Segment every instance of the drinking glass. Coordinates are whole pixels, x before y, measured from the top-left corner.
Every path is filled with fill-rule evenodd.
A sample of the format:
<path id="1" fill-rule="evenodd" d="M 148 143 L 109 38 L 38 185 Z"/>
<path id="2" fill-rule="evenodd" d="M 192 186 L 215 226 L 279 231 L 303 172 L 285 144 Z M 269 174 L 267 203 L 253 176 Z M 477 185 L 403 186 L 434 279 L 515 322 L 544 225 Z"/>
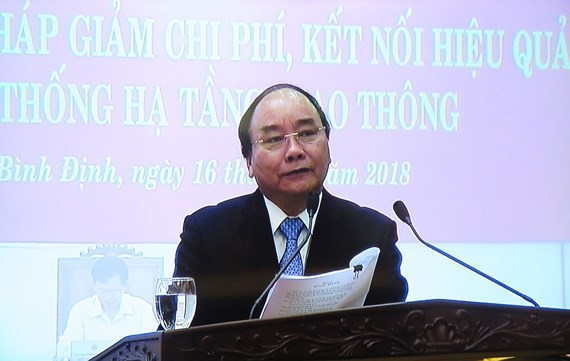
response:
<path id="1" fill-rule="evenodd" d="M 192 277 L 172 277 L 168 278 L 158 278 L 155 291 L 155 315 L 158 321 L 165 330 L 172 330 L 185 328 L 189 327 L 196 311 L 196 291 L 195 282 Z"/>

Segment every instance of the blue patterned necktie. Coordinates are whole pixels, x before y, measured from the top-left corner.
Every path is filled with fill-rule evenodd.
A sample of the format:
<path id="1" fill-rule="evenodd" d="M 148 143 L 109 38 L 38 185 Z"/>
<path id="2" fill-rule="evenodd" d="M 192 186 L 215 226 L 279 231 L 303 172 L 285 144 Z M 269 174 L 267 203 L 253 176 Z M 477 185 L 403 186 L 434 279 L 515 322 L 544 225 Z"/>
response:
<path id="1" fill-rule="evenodd" d="M 280 262 L 280 267 L 282 267 L 293 254 L 297 247 L 297 240 L 304 226 L 303 221 L 299 218 L 286 218 L 281 224 L 279 228 L 286 238 L 287 239 L 285 252 Z M 303 267 L 301 255 L 298 253 L 283 274 L 292 275 L 303 275 Z"/>

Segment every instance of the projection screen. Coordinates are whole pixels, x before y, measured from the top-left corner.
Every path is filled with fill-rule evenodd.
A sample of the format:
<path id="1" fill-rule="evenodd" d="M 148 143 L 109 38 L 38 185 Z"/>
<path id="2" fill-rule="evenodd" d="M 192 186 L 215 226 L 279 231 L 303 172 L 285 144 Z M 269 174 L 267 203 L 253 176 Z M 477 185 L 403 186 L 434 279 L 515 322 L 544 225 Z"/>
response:
<path id="1" fill-rule="evenodd" d="M 81 253 L 101 245 L 123 245 L 164 261 L 163 275 L 172 274 L 174 254 L 184 216 L 202 207 L 255 190 L 255 182 L 248 177 L 237 137 L 237 123 L 250 102 L 268 85 L 285 82 L 304 87 L 318 98 L 332 125 L 330 143 L 333 160 L 324 186 L 332 193 L 373 208 L 397 220 L 391 205 L 401 199 L 409 206 L 414 223 L 424 238 L 533 297 L 542 306 L 569 308 L 570 250 L 570 98 L 569 3 L 565 1 L 208 1 L 27 1 L 3 2 L 0 6 L 0 265 L 3 289 L 19 297 L 2 298 L 0 312 L 7 334 L 0 343 L 8 360 L 53 360 L 57 343 L 58 265 L 62 258 L 80 258 Z M 444 298 L 529 305 L 523 300 L 421 246 L 407 227 L 398 221 L 399 246 L 403 254 L 402 271 L 411 284 L 408 300 Z M 19 348 L 30 336 L 30 329 L 38 335 L 38 348 Z"/>

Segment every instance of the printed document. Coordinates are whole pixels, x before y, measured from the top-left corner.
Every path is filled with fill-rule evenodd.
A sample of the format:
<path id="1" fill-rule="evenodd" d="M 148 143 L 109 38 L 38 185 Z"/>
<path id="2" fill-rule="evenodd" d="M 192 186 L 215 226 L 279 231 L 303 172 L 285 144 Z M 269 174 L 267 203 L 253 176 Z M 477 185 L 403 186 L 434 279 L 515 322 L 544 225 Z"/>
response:
<path id="1" fill-rule="evenodd" d="M 380 251 L 378 247 L 372 247 L 353 257 L 346 269 L 334 271 L 314 276 L 297 276 L 283 275 L 276 283 L 269 294 L 260 318 L 271 318 L 282 317 L 363 306 L 364 302 L 369 290 Z"/>

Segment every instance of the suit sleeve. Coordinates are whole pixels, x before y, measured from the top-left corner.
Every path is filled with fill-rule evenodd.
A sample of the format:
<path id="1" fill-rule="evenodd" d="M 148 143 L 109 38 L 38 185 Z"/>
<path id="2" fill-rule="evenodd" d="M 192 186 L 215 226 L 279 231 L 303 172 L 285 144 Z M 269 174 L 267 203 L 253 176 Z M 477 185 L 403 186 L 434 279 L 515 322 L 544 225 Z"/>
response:
<path id="1" fill-rule="evenodd" d="M 232 221 L 228 221 L 229 217 L 219 217 L 218 213 L 212 212 L 215 208 L 209 208 L 190 215 L 185 218 L 180 242 L 176 252 L 174 276 L 189 276 L 195 278 L 197 298 L 196 312 L 192 322 L 193 326 L 224 322 L 247 318 L 252 304 L 251 295 L 259 294 L 256 283 L 263 282 L 258 280 L 260 271 L 253 274 L 248 272 L 241 260 L 240 250 L 244 247 L 242 240 L 234 233 L 236 228 Z"/>
<path id="2" fill-rule="evenodd" d="M 365 302 L 366 305 L 370 305 L 386 303 L 402 302 L 405 301 L 408 291 L 408 283 L 401 273 L 400 268 L 402 260 L 402 256 L 396 245 L 398 239 L 397 232 L 396 223 L 389 219 L 386 225 L 384 234 L 381 236 L 380 245 L 381 252 L 375 271 L 370 290 Z"/>
<path id="3" fill-rule="evenodd" d="M 195 256 L 204 252 L 200 248 L 201 241 L 199 243 L 200 235 L 198 225 L 191 215 L 185 217 L 183 225 L 183 230 L 180 236 L 181 240 L 176 250 L 174 276 L 177 277 L 188 276 L 193 277 L 195 274 L 195 268 L 199 268 L 199 262 L 202 257 Z"/>

